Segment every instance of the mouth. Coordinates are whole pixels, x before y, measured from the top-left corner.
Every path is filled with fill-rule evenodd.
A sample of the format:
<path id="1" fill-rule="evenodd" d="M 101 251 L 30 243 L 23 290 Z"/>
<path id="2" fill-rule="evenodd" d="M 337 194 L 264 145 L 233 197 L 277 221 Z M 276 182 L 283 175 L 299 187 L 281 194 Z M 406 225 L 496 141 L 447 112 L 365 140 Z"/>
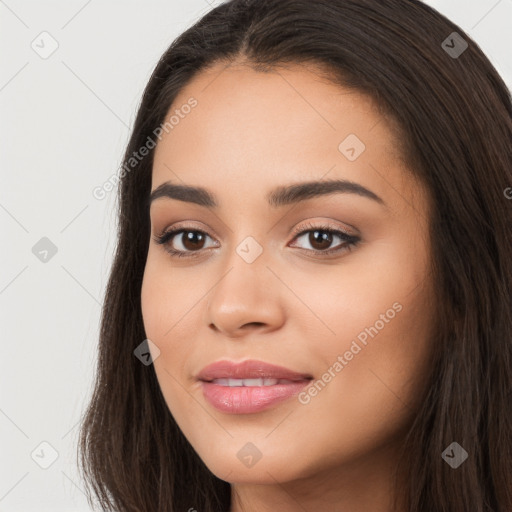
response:
<path id="1" fill-rule="evenodd" d="M 272 386 L 286 384 L 293 384 L 299 382 L 303 380 L 311 380 L 309 379 L 292 380 L 284 379 L 262 378 L 249 378 L 245 379 L 225 378 L 220 378 L 202 382 L 210 382 L 220 386 L 231 387 L 251 387 Z"/>
<path id="2" fill-rule="evenodd" d="M 235 363 L 224 360 L 212 364 L 204 368 L 197 377 L 201 384 L 204 398 L 214 407 L 223 413 L 236 414 L 246 414 L 260 412 L 286 400 L 299 393 L 314 378 L 310 375 L 301 373 L 282 367 L 259 361 L 251 360 Z"/>

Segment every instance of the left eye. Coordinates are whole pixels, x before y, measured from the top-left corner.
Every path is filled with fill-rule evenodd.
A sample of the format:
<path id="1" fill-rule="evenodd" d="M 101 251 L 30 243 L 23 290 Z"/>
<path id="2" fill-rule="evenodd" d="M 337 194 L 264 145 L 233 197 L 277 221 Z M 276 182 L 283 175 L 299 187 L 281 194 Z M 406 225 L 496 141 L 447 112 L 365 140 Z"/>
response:
<path id="1" fill-rule="evenodd" d="M 326 227 L 317 227 L 300 232 L 294 239 L 299 239 L 307 235 L 307 241 L 313 249 L 307 249 L 319 253 L 329 254 L 341 251 L 345 249 L 349 250 L 353 246 L 360 240 L 356 237 L 348 234 L 342 231 L 333 229 Z M 338 244 L 338 248 L 329 249 L 333 242 L 333 238 L 337 237 L 344 243 Z"/>

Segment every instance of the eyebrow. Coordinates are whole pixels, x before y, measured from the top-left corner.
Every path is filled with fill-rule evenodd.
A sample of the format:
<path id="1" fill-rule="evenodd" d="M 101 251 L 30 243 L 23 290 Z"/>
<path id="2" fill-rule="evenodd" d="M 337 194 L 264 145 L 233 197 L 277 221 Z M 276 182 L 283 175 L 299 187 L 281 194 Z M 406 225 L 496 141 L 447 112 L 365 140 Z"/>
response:
<path id="1" fill-rule="evenodd" d="M 317 197 L 338 193 L 347 193 L 354 194 L 371 199 L 386 207 L 386 203 L 375 193 L 355 182 L 340 179 L 337 180 L 311 181 L 277 187 L 267 194 L 266 198 L 270 206 L 275 208 L 296 203 Z M 149 197 L 149 204 L 160 198 L 168 198 L 196 204 L 202 206 L 215 209 L 219 207 L 219 203 L 215 195 L 210 191 L 202 187 L 178 184 L 167 181 L 156 188 Z"/>

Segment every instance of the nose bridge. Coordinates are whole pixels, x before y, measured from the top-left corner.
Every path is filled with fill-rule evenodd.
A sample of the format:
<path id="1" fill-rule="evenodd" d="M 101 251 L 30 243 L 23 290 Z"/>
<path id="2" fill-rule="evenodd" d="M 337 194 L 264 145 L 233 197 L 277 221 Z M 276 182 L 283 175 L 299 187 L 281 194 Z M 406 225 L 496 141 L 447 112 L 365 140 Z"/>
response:
<path id="1" fill-rule="evenodd" d="M 256 324 L 274 324 L 280 314 L 280 308 L 278 304 L 278 293 L 271 289 L 273 280 L 275 286 L 279 286 L 279 281 L 267 267 L 269 263 L 266 250 L 253 236 L 247 236 L 234 247 L 232 252 L 227 256 L 223 266 L 225 270 L 215 286 L 211 290 L 208 295 L 207 304 L 208 323 L 213 324 L 220 330 L 226 332 L 238 329 L 247 323 Z"/>
<path id="2" fill-rule="evenodd" d="M 264 300 L 268 289 L 268 275 L 270 272 L 267 267 L 268 262 L 267 253 L 263 246 L 252 236 L 246 236 L 238 243 L 226 257 L 225 264 L 226 271 L 216 287 L 212 291 L 212 295 L 225 291 L 229 294 L 225 299 L 239 300 L 240 298 L 244 303 L 247 299 L 251 300 L 255 299 Z"/>

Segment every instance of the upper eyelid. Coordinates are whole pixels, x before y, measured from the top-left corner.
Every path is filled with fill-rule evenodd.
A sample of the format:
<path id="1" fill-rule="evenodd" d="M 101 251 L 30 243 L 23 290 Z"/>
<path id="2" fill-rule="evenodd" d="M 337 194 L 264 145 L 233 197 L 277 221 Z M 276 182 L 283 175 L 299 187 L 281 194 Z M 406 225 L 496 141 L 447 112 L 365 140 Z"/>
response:
<path id="1" fill-rule="evenodd" d="M 316 229 L 328 229 L 334 231 L 338 231 L 348 236 L 359 237 L 358 233 L 351 233 L 349 229 L 345 229 L 337 225 L 332 224 L 332 222 L 324 220 L 314 221 L 307 220 L 305 225 L 299 225 L 299 227 L 295 228 L 291 231 L 291 236 L 296 236 L 305 232 Z M 213 238 L 215 238 L 210 234 L 210 230 L 188 224 L 189 221 L 181 221 L 169 228 L 165 228 L 156 234 L 160 236 L 171 232 L 175 235 L 183 231 L 196 231 L 201 232 Z"/>
<path id="2" fill-rule="evenodd" d="M 307 220 L 305 225 L 301 225 L 292 231 L 292 235 L 296 236 L 305 232 L 317 229 L 327 229 L 333 231 L 340 232 L 348 236 L 358 237 L 358 234 L 349 232 L 350 231 L 332 223 L 332 221 L 311 221 Z"/>

